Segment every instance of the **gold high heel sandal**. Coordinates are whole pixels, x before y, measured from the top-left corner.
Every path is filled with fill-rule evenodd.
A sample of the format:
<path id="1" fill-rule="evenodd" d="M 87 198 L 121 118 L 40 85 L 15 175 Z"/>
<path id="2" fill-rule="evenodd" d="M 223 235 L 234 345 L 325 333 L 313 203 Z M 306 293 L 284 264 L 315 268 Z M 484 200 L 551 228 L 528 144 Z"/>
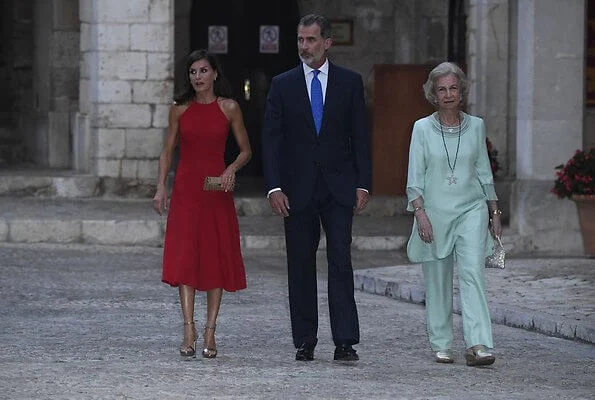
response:
<path id="1" fill-rule="evenodd" d="M 206 334 L 208 329 L 213 330 L 213 340 L 216 327 L 216 324 L 215 324 L 211 326 L 205 324 L 204 331 L 204 348 L 202 352 L 203 359 L 204 358 L 215 358 L 217 355 L 217 349 L 215 348 L 208 348 L 206 344 Z"/>
<path id="2" fill-rule="evenodd" d="M 196 344 L 198 337 L 196 330 L 194 326 L 194 321 L 190 321 L 188 322 L 184 322 L 184 327 L 185 329 L 187 325 L 192 325 L 193 327 L 194 338 L 193 339 L 193 345 L 189 346 L 184 346 L 183 342 L 182 345 L 179 350 L 180 354 L 181 357 L 186 358 L 196 357 Z"/>

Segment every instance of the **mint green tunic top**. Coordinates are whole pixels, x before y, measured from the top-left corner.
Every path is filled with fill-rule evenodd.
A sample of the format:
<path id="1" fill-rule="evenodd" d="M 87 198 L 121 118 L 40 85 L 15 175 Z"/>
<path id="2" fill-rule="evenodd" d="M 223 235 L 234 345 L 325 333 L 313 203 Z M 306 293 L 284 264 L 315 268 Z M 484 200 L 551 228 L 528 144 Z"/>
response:
<path id="1" fill-rule="evenodd" d="M 457 233 L 464 229 L 459 217 L 468 212 L 475 211 L 483 205 L 486 211 L 478 214 L 482 218 L 488 219 L 486 200 L 497 200 L 486 144 L 486 128 L 482 119 L 461 112 L 461 125 L 453 127 L 443 125 L 441 130 L 437 112 L 416 121 L 413 128 L 409 154 L 407 189 L 408 205 L 407 210 L 413 211 L 412 201 L 421 196 L 424 201 L 424 208 L 432 225 L 434 240 L 428 245 L 420 239 L 415 219 L 407 248 L 408 257 L 413 262 L 427 262 L 445 258 L 452 253 Z M 491 246 L 491 241 L 484 238 L 478 239 Z M 451 171 L 455 179 L 449 178 Z M 448 150 L 448 158 L 445 146 Z M 450 168 L 448 161 L 450 157 Z"/>

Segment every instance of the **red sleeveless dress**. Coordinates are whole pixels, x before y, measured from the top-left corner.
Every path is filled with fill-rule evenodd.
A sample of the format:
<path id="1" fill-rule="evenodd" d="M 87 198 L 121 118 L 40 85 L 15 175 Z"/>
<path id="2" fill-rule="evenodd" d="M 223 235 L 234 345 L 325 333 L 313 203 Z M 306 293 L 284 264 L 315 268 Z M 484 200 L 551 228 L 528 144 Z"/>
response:
<path id="1" fill-rule="evenodd" d="M 179 118 L 179 141 L 180 155 L 174 182 L 167 222 L 164 247 L 162 281 L 172 286 L 187 285 L 201 291 L 220 288 L 230 292 L 246 288 L 246 275 L 241 252 L 238 222 L 232 192 L 203 191 L 203 183 L 206 176 L 220 176 L 225 169 L 224 156 L 226 142 L 229 131 L 229 121 L 220 108 L 218 101 L 207 104 L 192 103 Z"/>

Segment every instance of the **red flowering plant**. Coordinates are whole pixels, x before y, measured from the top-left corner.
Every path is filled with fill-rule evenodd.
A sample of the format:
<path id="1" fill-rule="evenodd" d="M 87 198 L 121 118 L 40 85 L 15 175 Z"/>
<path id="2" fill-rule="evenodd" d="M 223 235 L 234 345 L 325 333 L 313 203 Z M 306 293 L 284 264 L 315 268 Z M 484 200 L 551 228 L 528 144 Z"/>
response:
<path id="1" fill-rule="evenodd" d="M 486 143 L 491 169 L 493 176 L 495 177 L 497 173 L 500 169 L 500 167 L 499 163 L 497 159 L 498 152 L 494 147 L 490 140 L 486 136 Z"/>
<path id="2" fill-rule="evenodd" d="M 573 195 L 595 195 L 595 147 L 587 151 L 577 150 L 572 158 L 564 165 L 562 164 L 555 167 L 557 179 L 555 181 L 551 192 L 560 198 L 572 198 Z"/>

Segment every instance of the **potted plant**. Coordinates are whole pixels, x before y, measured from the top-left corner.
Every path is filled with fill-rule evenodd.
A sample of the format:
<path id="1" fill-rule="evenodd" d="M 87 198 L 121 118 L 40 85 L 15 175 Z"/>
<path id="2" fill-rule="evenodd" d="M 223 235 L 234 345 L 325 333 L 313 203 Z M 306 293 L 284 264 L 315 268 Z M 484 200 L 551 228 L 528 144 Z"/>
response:
<path id="1" fill-rule="evenodd" d="M 558 170 L 556 173 L 557 178 L 551 191 L 559 198 L 570 198 L 576 203 L 579 217 L 579 222 L 581 229 L 585 251 L 589 255 L 595 257 L 595 147 L 588 150 L 577 150 L 572 158 L 565 164 L 554 167 Z"/>

